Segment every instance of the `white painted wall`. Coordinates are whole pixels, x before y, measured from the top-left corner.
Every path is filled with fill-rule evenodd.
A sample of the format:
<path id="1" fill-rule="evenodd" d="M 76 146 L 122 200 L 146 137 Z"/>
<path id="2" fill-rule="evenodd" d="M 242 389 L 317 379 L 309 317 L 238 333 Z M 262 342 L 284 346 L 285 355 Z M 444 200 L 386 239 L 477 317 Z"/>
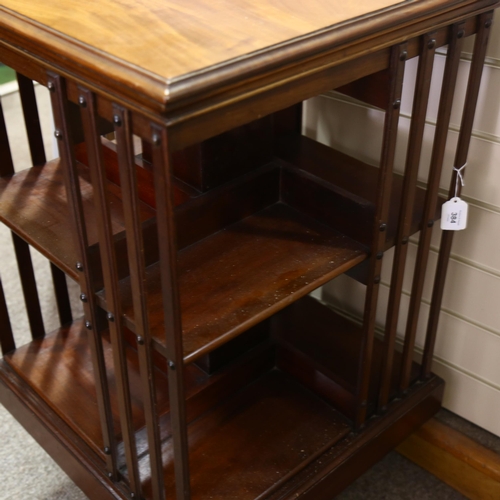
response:
<path id="1" fill-rule="evenodd" d="M 447 381 L 444 407 L 500 436 L 500 98 L 500 20 L 493 28 L 474 126 L 463 197 L 470 204 L 469 227 L 455 236 L 440 320 L 433 370 Z M 380 152 L 383 115 L 381 111 L 360 104 L 338 94 L 333 93 L 308 100 L 305 110 L 305 127 L 307 135 L 371 164 L 377 164 Z M 443 194 L 447 191 L 451 174 L 472 49 L 472 40 L 467 40 L 461 62 L 441 184 Z M 347 277 L 342 276 L 323 288 L 323 299 L 352 314 L 359 315 L 363 307 L 364 287 Z M 436 60 L 419 175 L 420 182 L 425 182 L 427 175 L 445 57 L 441 51 Z M 403 172 L 413 93 L 412 81 L 416 71 L 416 61 L 412 60 L 407 65 L 397 152 L 395 170 Z M 441 230 L 435 227 L 417 338 L 416 358 L 422 351 Z M 398 334 L 402 338 L 407 312 L 418 236 L 411 239 L 408 258 L 408 274 L 405 278 Z M 383 325 L 392 265 L 392 251 L 384 260 L 378 319 L 378 324 Z"/>

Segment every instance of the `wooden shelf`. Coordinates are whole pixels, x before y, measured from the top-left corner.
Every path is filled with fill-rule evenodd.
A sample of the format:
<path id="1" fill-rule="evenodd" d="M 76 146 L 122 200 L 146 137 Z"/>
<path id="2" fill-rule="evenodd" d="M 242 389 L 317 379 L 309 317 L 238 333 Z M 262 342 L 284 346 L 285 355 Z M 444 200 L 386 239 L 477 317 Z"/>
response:
<path id="1" fill-rule="evenodd" d="M 208 353 L 341 273 L 356 271 L 367 255 L 366 247 L 371 229 L 373 212 L 373 187 L 378 170 L 304 137 L 294 137 L 294 143 L 288 137 L 278 149 L 278 154 L 286 166 L 265 166 L 208 193 L 196 196 L 186 203 L 186 193 L 176 198 L 181 205 L 177 211 L 179 241 L 186 247 L 179 251 L 180 286 L 185 361 L 190 362 Z M 30 169 L 0 180 L 0 219 L 72 277 L 78 279 L 74 265 L 76 258 L 67 239 L 71 231 L 61 165 L 57 159 L 42 167 Z M 150 324 L 157 351 L 166 356 L 159 263 L 147 267 Z M 89 181 L 85 148 L 81 145 L 76 148 L 81 186 L 93 267 L 99 269 L 99 257 L 91 185 Z M 120 189 L 118 185 L 116 152 L 107 140 L 102 148 L 109 178 L 108 187 L 111 200 L 113 227 L 117 240 L 124 247 L 124 224 Z M 139 167 L 143 187 L 141 215 L 151 234 L 156 232 L 154 226 L 155 214 L 151 172 Z M 120 273 L 124 278 L 120 283 L 123 311 L 127 327 L 135 331 L 134 316 L 125 254 L 121 259 Z M 402 182 L 395 175 L 393 208 L 388 228 L 388 246 L 394 238 Z M 417 231 L 423 196 L 419 193 L 412 230 Z M 193 230 L 193 221 L 207 213 L 210 206 L 210 214 L 201 228 Z M 156 243 L 149 245 L 148 264 L 156 260 Z M 105 290 L 97 294 L 105 309 Z"/>
<path id="2" fill-rule="evenodd" d="M 44 255 L 74 280 L 78 282 L 79 274 L 74 267 L 77 260 L 72 234 L 71 221 L 63 175 L 63 167 L 58 158 L 42 166 L 30 168 L 8 177 L 0 178 L 0 221 L 4 223 L 13 231 Z M 107 185 L 113 232 L 117 243 L 117 252 L 125 256 L 119 263 L 119 271 L 122 276 L 128 274 L 126 261 L 126 248 L 124 236 L 125 227 L 116 148 L 113 143 L 102 138 L 103 145 L 102 152 L 108 180 Z M 84 143 L 75 145 L 75 151 L 88 239 L 90 260 L 96 287 L 102 287 L 96 220 L 93 202 L 93 190 L 90 180 L 87 152 Z M 156 214 L 154 197 L 153 174 L 142 166 L 143 162 L 136 157 L 137 176 L 140 183 L 139 195 L 140 199 L 141 219 L 146 227 L 151 227 Z M 177 179 L 174 188 L 174 200 L 176 205 L 182 204 L 199 193 Z"/>
<path id="3" fill-rule="evenodd" d="M 294 134 L 282 136 L 277 142 L 275 152 L 278 159 L 289 168 L 303 176 L 304 182 L 294 184 L 299 187 L 286 192 L 286 202 L 300 210 L 307 210 L 310 215 L 336 228 L 345 234 L 365 244 L 369 244 L 373 229 L 370 215 L 374 213 L 378 168 L 351 157 L 305 136 Z M 399 174 L 393 174 L 391 199 L 389 217 L 387 225 L 386 250 L 394 245 L 399 216 L 399 209 L 401 202 L 403 179 Z M 425 190 L 417 187 L 413 216 L 411 224 L 411 235 L 419 230 L 425 198 Z M 327 196 L 316 187 L 319 179 L 335 187 L 337 196 Z M 440 220 L 441 205 L 445 200 L 439 197 L 434 220 Z M 315 186 L 309 187 L 311 175 L 315 177 Z M 364 213 L 356 217 L 359 212 Z"/>
<path id="4" fill-rule="evenodd" d="M 209 352 L 323 284 L 364 260 L 367 254 L 364 246 L 284 204 L 277 203 L 218 232 L 180 251 L 178 261 L 185 361 L 190 362 Z M 162 299 L 159 264 L 147 268 L 148 303 L 150 327 L 159 351 L 165 355 Z M 120 283 L 123 311 L 127 325 L 131 330 L 135 329 L 130 282 L 128 278 Z M 105 290 L 97 294 L 105 308 Z"/>
<path id="5" fill-rule="evenodd" d="M 276 346 L 264 341 L 209 377 L 193 363 L 185 367 L 188 431 L 193 499 L 220 498 L 256 499 L 280 496 L 282 492 L 306 483 L 312 474 L 325 474 L 345 461 L 360 460 L 359 450 L 389 427 L 392 422 L 409 413 L 403 434 L 407 434 L 424 417 L 436 411 L 443 382 L 434 378 L 412 390 L 407 400 L 393 402 L 384 418 L 370 419 L 366 429 L 354 434 L 348 420 L 335 409 L 335 394 L 339 387 L 335 384 L 319 386 L 324 380 L 324 372 L 316 375 L 320 391 L 311 391 L 302 377 L 295 377 L 282 362 L 281 343 L 279 338 Z M 95 384 L 86 330 L 81 319 L 71 324 L 17 349 L 0 360 L 0 378 L 2 382 L 17 387 L 36 409 L 38 417 L 56 425 L 70 449 L 81 439 L 96 453 L 103 468 L 105 460 L 95 396 Z M 144 496 L 151 499 L 149 459 L 142 407 L 137 354 L 134 348 L 129 345 L 126 358 L 131 390 L 132 412 Z M 172 492 L 174 487 L 172 440 L 169 409 L 166 368 L 163 358 L 159 358 L 154 372 L 160 424 L 166 492 Z M 295 341 L 303 325 L 296 321 L 304 311 L 309 320 L 317 311 L 309 304 L 314 300 L 306 297 L 272 320 Z M 111 348 L 106 332 L 103 333 L 103 344 L 110 388 L 114 425 L 120 437 Z M 305 355 L 314 358 L 318 353 L 314 335 L 318 324 L 323 330 L 330 325 L 333 335 L 350 335 L 350 331 L 339 332 L 342 323 L 323 325 L 324 313 L 319 312 L 319 317 L 302 333 L 312 337 L 312 346 Z M 358 352 L 347 348 L 338 353 L 332 350 L 321 354 L 325 366 L 337 365 L 336 361 L 344 356 L 343 363 L 355 365 Z M 121 473 L 126 477 L 123 449 L 118 445 L 118 463 Z M 387 441 L 382 441 L 371 454 L 383 456 Z M 299 369 L 307 371 L 309 365 L 303 364 Z M 400 429 L 394 439 L 401 440 Z M 342 467 L 335 475 L 342 477 Z M 335 358 L 328 363 L 330 353 Z M 289 318 L 283 322 L 283 313 Z"/>
<path id="6" fill-rule="evenodd" d="M 345 419 L 327 403 L 294 381 L 292 377 L 274 368 L 275 356 L 273 347 L 264 342 L 215 375 L 209 376 L 193 365 L 186 367 L 187 402 L 194 499 L 220 495 L 225 498 L 252 499 L 276 489 L 347 435 L 351 430 Z M 91 357 L 83 321 L 79 320 L 10 353 L 0 363 L 0 373 L 5 374 L 5 363 L 35 393 L 35 397 L 46 404 L 104 460 L 95 393 L 95 381 L 91 364 Z M 130 346 L 127 350 L 127 363 L 130 380 L 133 419 L 145 494 L 149 498 L 149 462 L 141 400 L 137 354 Z M 155 374 L 167 492 L 172 490 L 174 480 L 172 468 L 171 433 L 166 375 L 162 366 L 157 366 Z M 111 347 L 105 333 L 103 341 L 115 428 L 119 430 Z M 126 469 L 121 465 L 121 471 L 126 477 Z M 248 452 L 241 454 L 243 448 Z"/>
<path id="7" fill-rule="evenodd" d="M 396 343 L 399 301 L 408 264 L 408 237 L 421 230 L 419 268 L 415 270 L 411 304 L 420 304 L 434 222 L 439 218 L 438 188 L 456 74 L 464 37 L 476 35 L 456 162 L 465 164 L 493 11 L 500 1 L 414 0 L 377 0 L 364 6 L 335 8 L 315 0 L 300 20 L 284 7 L 282 19 L 262 0 L 230 13 L 237 23 L 225 23 L 225 13 L 210 5 L 200 18 L 199 1 L 166 20 L 138 2 L 137 15 L 119 7 L 103 32 L 91 7 L 63 17 L 54 0 L 47 9 L 2 10 L 2 58 L 17 71 L 29 149 L 34 159 L 44 155 L 33 81 L 48 87 L 61 159 L 12 175 L 7 124 L 0 108 L 0 151 L 7 161 L 0 184 L 0 221 L 27 242 L 16 250 L 33 342 L 17 349 L 0 282 L 0 348 L 0 400 L 92 499 L 150 499 L 326 500 L 334 497 L 441 408 L 444 382 L 430 372 L 452 234 L 443 237 L 421 367 L 413 362 L 418 308 L 409 316 L 403 354 Z M 301 135 L 306 100 L 336 88 L 384 111 L 379 169 Z M 72 322 L 64 273 L 51 267 L 61 328 L 44 337 L 36 280 L 24 252 L 31 245 L 81 285 L 84 318 Z M 311 291 L 344 273 L 367 285 L 361 326 L 308 296 Z M 429 98 L 436 48 L 448 46 L 433 152 L 425 191 L 416 187 Z M 404 178 L 394 172 L 406 60 L 418 58 Z M 384 252 L 396 245 L 395 258 L 384 340 L 378 339 L 376 317 Z M 89 157 L 102 157 L 107 182 L 95 211 Z M 116 40 L 116 26 L 123 26 L 127 37 Z M 74 165 L 78 172 L 68 177 L 64 169 Z M 66 196 L 65 179 L 75 196 Z M 219 23 L 225 30 L 205 30 Z M 113 132 L 113 143 L 102 136 Z M 257 25 L 265 28 L 253 37 Z"/>
<path id="8" fill-rule="evenodd" d="M 350 429 L 341 415 L 312 393 L 302 387 L 285 374 L 277 370 L 272 370 L 213 410 L 191 424 L 188 432 L 190 452 L 192 499 L 221 498 L 236 498 L 240 500 L 264 498 L 349 433 Z M 170 439 L 163 443 L 163 459 L 167 492 L 172 490 L 174 484 L 172 443 Z M 151 493 L 149 481 L 144 481 L 144 490 L 148 499 Z M 142 471 L 147 470 L 148 457 L 144 457 Z"/>
<path id="9" fill-rule="evenodd" d="M 273 331 L 278 344 L 277 357 L 277 366 L 292 375 L 304 385 L 326 399 L 349 418 L 353 418 L 355 409 L 355 393 L 359 375 L 358 368 L 358 361 L 362 340 L 362 326 L 340 315 L 311 297 L 304 297 L 284 310 L 276 316 Z M 383 342 L 375 337 L 368 403 L 368 414 L 375 412 L 384 350 Z M 401 354 L 395 351 L 391 392 L 391 398 L 397 395 L 401 363 Z M 413 362 L 411 380 L 416 381 L 419 375 L 419 366 Z"/>
<path id="10" fill-rule="evenodd" d="M 96 399 L 95 382 L 92 366 L 91 355 L 83 320 L 79 320 L 48 335 L 44 339 L 35 340 L 5 356 L 4 360 L 55 412 L 99 454 L 103 455 L 102 437 Z M 127 349 L 127 362 L 129 370 L 134 425 L 137 429 L 144 425 L 141 408 L 142 402 L 139 381 L 137 357 L 132 349 Z M 114 427 L 120 430 L 111 347 L 108 337 L 104 332 L 103 344 L 110 388 Z M 165 412 L 168 404 L 167 384 L 158 384 L 158 399 L 160 412 Z M 157 370 L 157 376 L 162 374 Z"/>
<path id="11" fill-rule="evenodd" d="M 78 274 L 75 268 L 77 260 L 74 243 L 72 239 L 72 229 L 63 175 L 63 167 L 58 159 L 46 163 L 43 167 L 35 167 L 16 173 L 9 177 L 0 178 L 0 220 L 12 230 L 49 259 L 74 280 L 78 280 Z M 89 251 L 94 265 L 98 266 L 97 231 L 96 220 L 92 197 L 92 187 L 90 182 L 88 169 L 82 164 L 78 162 L 78 171 L 89 245 L 94 247 Z M 108 181 L 108 194 L 110 201 L 113 231 L 116 236 L 125 230 L 120 187 Z M 145 221 L 155 216 L 155 211 L 143 202 L 141 208 L 141 219 Z"/>
<path id="12" fill-rule="evenodd" d="M 49 334 L 44 338 L 33 341 L 6 355 L 1 363 L 6 363 L 36 394 L 45 403 L 96 452 L 103 458 L 103 444 L 96 400 L 95 381 L 91 359 L 91 354 L 83 319 L 80 319 Z M 260 347 L 240 357 L 237 365 L 230 365 L 215 375 L 209 376 L 195 365 L 187 366 L 185 372 L 188 419 L 192 422 L 208 409 L 274 367 L 274 350 L 265 341 Z M 143 453 L 146 443 L 138 358 L 135 348 L 127 344 L 126 356 L 131 394 L 133 425 L 137 432 L 138 453 Z M 170 436 L 167 369 L 163 359 L 156 358 L 155 379 L 158 411 L 162 418 L 162 435 L 165 440 Z M 121 439 L 115 380 L 111 345 L 107 332 L 103 332 L 102 339 L 109 384 L 114 427 L 117 434 L 117 440 Z"/>
<path id="13" fill-rule="evenodd" d="M 213 376 L 207 375 L 194 365 L 186 366 L 187 403 L 190 443 L 193 453 L 190 460 L 198 464 L 195 468 L 194 485 L 197 476 L 203 485 L 207 476 L 213 476 L 209 482 L 214 492 L 227 488 L 234 493 L 234 498 L 255 498 L 260 493 L 277 487 L 292 474 L 296 473 L 351 431 L 343 417 L 322 400 L 297 383 L 288 375 L 274 369 L 275 356 L 273 347 L 265 341 Z M 49 334 L 46 338 L 33 341 L 5 356 L 4 361 L 22 381 L 104 460 L 90 351 L 83 319 Z M 142 408 L 137 352 L 131 347 L 127 347 L 127 364 L 130 382 L 133 420 L 139 455 L 147 462 L 147 446 Z M 170 459 L 171 433 L 169 411 L 167 376 L 162 365 L 155 368 L 156 393 L 163 445 L 167 487 L 171 487 L 173 482 Z M 109 383 L 114 424 L 120 441 L 119 424 L 111 346 L 105 332 L 103 343 Z M 249 451 L 242 459 L 240 453 L 242 447 Z M 147 472 L 148 466 L 144 463 L 142 470 Z M 256 472 L 260 480 L 254 482 Z M 144 485 L 147 492 L 147 478 Z"/>

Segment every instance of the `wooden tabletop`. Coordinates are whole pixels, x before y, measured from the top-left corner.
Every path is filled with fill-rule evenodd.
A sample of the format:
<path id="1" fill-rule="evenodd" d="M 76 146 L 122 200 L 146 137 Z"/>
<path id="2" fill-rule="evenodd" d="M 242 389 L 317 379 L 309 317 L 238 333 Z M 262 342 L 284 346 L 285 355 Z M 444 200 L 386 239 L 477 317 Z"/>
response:
<path id="1" fill-rule="evenodd" d="M 222 63 L 351 19 L 400 3 L 403 0 L 281 0 L 277 1 L 261 0 L 79 0 L 2 0 L 3 6 L 63 36 L 97 51 L 102 52 L 169 80 Z"/>
<path id="2" fill-rule="evenodd" d="M 170 102 L 196 100 L 192 96 L 201 89 L 243 78 L 254 78 L 288 63 L 292 57 L 299 61 L 312 58 L 327 50 L 381 33 L 385 36 L 397 27 L 413 23 L 473 4 L 495 4 L 496 0 L 172 0 L 2 0 L 0 7 L 0 46 L 18 47 L 55 68 L 60 68 L 84 80 L 99 84 L 114 94 L 143 96 L 142 102 L 148 99 L 164 110 Z"/>

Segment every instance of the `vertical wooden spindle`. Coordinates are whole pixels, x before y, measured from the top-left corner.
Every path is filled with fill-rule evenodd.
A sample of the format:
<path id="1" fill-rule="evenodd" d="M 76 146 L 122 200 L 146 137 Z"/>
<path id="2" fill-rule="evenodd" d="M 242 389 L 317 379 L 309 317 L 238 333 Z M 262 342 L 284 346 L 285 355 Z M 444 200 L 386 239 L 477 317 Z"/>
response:
<path id="1" fill-rule="evenodd" d="M 3 355 L 15 349 L 16 347 L 11 326 L 3 289 L 0 279 L 0 320 L 2 327 L 0 330 L 0 345 Z M 1 160 L 0 165 L 0 176 L 4 176 L 11 175 L 14 171 L 14 167 L 11 154 L 4 117 L 2 105 L 0 99 L 0 156 Z"/>
<path id="2" fill-rule="evenodd" d="M 152 151 L 151 144 L 147 141 L 143 139 L 142 140 L 141 142 L 142 146 L 142 156 L 143 160 L 149 163 L 152 163 Z"/>
<path id="3" fill-rule="evenodd" d="M 189 454 L 187 438 L 186 408 L 185 401 L 182 331 L 177 273 L 177 249 L 172 180 L 172 168 L 169 150 L 167 129 L 152 124 L 153 163 L 155 182 L 155 193 L 157 209 L 158 236 L 160 260 L 166 343 L 169 371 L 168 377 L 174 452 L 174 458 L 177 496 L 177 500 L 189 500 L 190 496 Z"/>
<path id="4" fill-rule="evenodd" d="M 33 339 L 45 337 L 45 330 L 41 310 L 39 298 L 33 266 L 29 246 L 25 241 L 16 234 L 12 233 L 13 242 L 19 273 L 24 298 L 32 337 Z"/>
<path id="5" fill-rule="evenodd" d="M 493 16 L 493 12 L 487 12 L 478 17 L 479 28 L 476 37 L 469 77 L 455 159 L 455 167 L 459 168 L 466 164 L 471 138 L 473 124 L 486 52 L 489 34 Z M 421 371 L 421 375 L 424 379 L 430 375 L 435 342 L 446 277 L 447 267 L 449 261 L 454 233 L 453 231 L 443 231 L 440 248 L 432 296 Z M 452 176 L 449 193 L 450 198 L 455 195 L 455 187 L 458 173 L 454 171 Z M 460 195 L 461 186 L 458 182 L 458 195 Z"/>
<path id="6" fill-rule="evenodd" d="M 26 242 L 14 233 L 12 233 L 13 242 L 25 304 L 32 337 L 33 339 L 45 337 L 45 330 L 40 305 L 38 293 L 29 246 Z M 3 109 L 0 102 L 0 153 L 1 157 L 0 168 L 0 177 L 10 176 L 14 174 L 14 166 L 6 126 Z"/>
<path id="7" fill-rule="evenodd" d="M 431 82 L 436 42 L 432 34 L 425 34 L 421 40 L 421 47 L 412 112 L 412 116 L 407 150 L 405 174 L 403 185 L 391 281 L 385 328 L 384 349 L 378 407 L 382 411 L 388 403 L 393 370 L 394 353 L 404 274 L 417 183 L 418 171 L 420 160 L 430 86 Z"/>
<path id="8" fill-rule="evenodd" d="M 114 106 L 115 133 L 117 141 L 117 149 L 125 220 L 130 277 L 133 296 L 134 324 L 136 329 L 144 410 L 148 438 L 152 488 L 154 500 L 160 500 L 164 498 L 164 486 L 160 436 L 155 391 L 154 369 L 152 359 L 152 351 L 149 323 L 147 299 L 143 236 L 140 215 L 140 201 L 139 201 L 130 112 L 118 106 Z"/>
<path id="9" fill-rule="evenodd" d="M 375 212 L 369 268 L 369 281 L 367 287 L 364 310 L 362 340 L 359 363 L 358 382 L 356 400 L 355 427 L 360 428 L 366 420 L 368 394 L 371 375 L 376 311 L 383 254 L 386 239 L 387 225 L 395 150 L 401 101 L 401 95 L 405 64 L 407 53 L 405 43 L 392 47 L 390 58 L 390 80 L 391 84 L 385 117 L 381 159 L 377 183 Z"/>
<path id="10" fill-rule="evenodd" d="M 414 346 L 425 277 L 423 270 L 427 269 L 428 258 L 435 215 L 442 165 L 444 157 L 450 119 L 463 39 L 463 22 L 451 26 L 450 39 L 444 73 L 430 165 L 429 174 L 420 235 L 414 272 L 408 316 L 406 326 L 399 386 L 401 392 L 405 391 L 410 383 Z"/>
<path id="11" fill-rule="evenodd" d="M 72 322 L 73 320 L 71 309 L 71 305 L 68 290 L 65 273 L 52 263 L 50 263 L 51 272 L 59 318 L 61 325 L 64 325 Z"/>
<path id="12" fill-rule="evenodd" d="M 2 282 L 0 278 L 0 326 L 1 324 L 0 333 L 0 345 L 2 353 L 4 356 L 8 353 L 16 349 L 16 346 L 11 325 L 4 292 Z"/>
<path id="13" fill-rule="evenodd" d="M 56 130 L 55 135 L 58 140 L 68 202 L 69 215 L 74 229 L 73 234 L 73 240 L 79 260 L 75 265 L 80 274 L 81 299 L 83 304 L 85 319 L 85 326 L 88 332 L 88 337 L 96 385 L 97 400 L 103 436 L 104 450 L 108 472 L 114 480 L 118 478 L 115 457 L 111 452 L 115 448 L 113 422 L 102 342 L 97 323 L 97 307 L 93 290 L 88 251 L 88 241 L 76 164 L 69 121 L 67 96 L 65 80 L 56 74 L 48 73 L 48 85 L 51 95 L 51 100 Z"/>
<path id="14" fill-rule="evenodd" d="M 41 127 L 33 81 L 17 72 L 17 78 L 22 107 L 32 164 L 34 166 L 43 166 L 46 162 L 46 158 Z M 67 285 L 65 279 L 65 274 L 52 263 L 50 265 L 59 317 L 62 325 L 66 324 L 72 321 L 71 309 Z"/>
<path id="15" fill-rule="evenodd" d="M 123 335 L 123 319 L 119 297 L 117 261 L 113 235 L 111 216 L 108 199 L 106 171 L 103 160 L 101 140 L 98 130 L 98 119 L 95 94 L 86 89 L 81 89 L 79 97 L 83 127 L 88 155 L 90 171 L 94 194 L 95 212 L 100 215 L 96 220 L 106 297 L 108 323 L 113 351 L 113 357 L 117 390 L 117 395 L 128 476 L 131 490 L 137 496 L 141 496 L 141 485 L 138 465 L 137 450 L 133 422 L 130 390 L 126 357 L 126 350 Z M 113 456 L 117 450 L 113 448 Z"/>
<path id="16" fill-rule="evenodd" d="M 0 177 L 3 177 L 11 175 L 14 173 L 14 166 L 11 153 L 5 120 L 3 112 L 2 102 L 0 98 L 0 159 L 1 157 L 0 166 Z"/>
<path id="17" fill-rule="evenodd" d="M 29 148 L 33 166 L 43 166 L 46 162 L 46 158 L 40 122 L 35 92 L 32 80 L 17 72 L 17 78 L 23 113 L 25 126 L 27 132 Z"/>

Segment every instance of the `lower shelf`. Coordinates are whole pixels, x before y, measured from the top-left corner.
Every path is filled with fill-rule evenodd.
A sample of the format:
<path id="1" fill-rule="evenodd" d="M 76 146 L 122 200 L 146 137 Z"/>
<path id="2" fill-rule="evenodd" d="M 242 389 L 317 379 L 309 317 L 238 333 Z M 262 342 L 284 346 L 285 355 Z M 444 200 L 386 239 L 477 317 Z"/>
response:
<path id="1" fill-rule="evenodd" d="M 281 371 L 271 370 L 256 381 L 195 421 L 189 428 L 189 441 L 192 495 L 192 499 L 216 498 L 249 500 L 268 496 L 274 490 L 349 433 L 350 429 L 341 415 L 320 399 Z M 174 476 L 172 443 L 170 438 L 163 444 L 163 457 L 167 492 L 173 490 L 175 482 Z M 146 480 L 144 484 L 145 497 L 151 497 L 150 483 Z M 147 471 L 148 456 L 143 459 L 143 471 Z"/>
<path id="2" fill-rule="evenodd" d="M 415 384 L 404 399 L 393 401 L 384 415 L 371 417 L 366 428 L 354 434 L 349 421 L 339 410 L 338 396 L 352 391 L 347 368 L 341 368 L 332 384 L 321 384 L 333 372 L 336 362 L 321 357 L 318 345 L 302 350 L 298 332 L 302 325 L 293 314 L 316 315 L 320 324 L 328 314 L 332 335 L 342 339 L 347 335 L 359 342 L 353 330 L 335 332 L 345 324 L 326 309 L 322 312 L 307 298 L 263 324 L 276 336 L 276 341 L 265 340 L 209 375 L 193 363 L 185 367 L 188 431 L 193 499 L 220 498 L 235 498 L 243 500 L 293 498 L 328 500 L 398 443 L 439 409 L 443 382 L 434 377 L 422 384 Z M 124 478 L 119 484 L 107 480 L 95 395 L 95 383 L 85 329 L 81 320 L 9 353 L 0 363 L 0 401 L 20 420 L 91 498 L 126 498 L 126 467 L 119 452 L 119 466 Z M 142 407 L 137 352 L 129 346 L 127 355 L 132 401 L 132 411 L 144 496 L 150 499 L 149 459 Z M 163 358 L 159 356 L 155 374 L 167 497 L 172 495 L 175 483 L 172 459 L 172 444 L 166 371 Z M 120 434 L 111 349 L 105 334 L 103 344 L 107 364 L 114 424 L 118 440 Z M 288 331 L 290 344 L 301 354 L 291 369 L 289 362 L 292 357 L 279 336 L 284 330 Z M 357 350 L 348 346 L 341 352 L 346 366 L 356 363 Z M 314 369 L 316 384 L 311 384 L 297 370 L 307 373 L 312 365 Z M 324 492 L 316 490 L 318 478 L 330 485 Z M 312 479 L 316 492 L 312 497 L 307 485 Z M 88 490 L 98 484 L 100 493 Z M 74 458 L 69 468 L 68 453 Z M 323 343 L 321 331 L 316 340 Z"/>

